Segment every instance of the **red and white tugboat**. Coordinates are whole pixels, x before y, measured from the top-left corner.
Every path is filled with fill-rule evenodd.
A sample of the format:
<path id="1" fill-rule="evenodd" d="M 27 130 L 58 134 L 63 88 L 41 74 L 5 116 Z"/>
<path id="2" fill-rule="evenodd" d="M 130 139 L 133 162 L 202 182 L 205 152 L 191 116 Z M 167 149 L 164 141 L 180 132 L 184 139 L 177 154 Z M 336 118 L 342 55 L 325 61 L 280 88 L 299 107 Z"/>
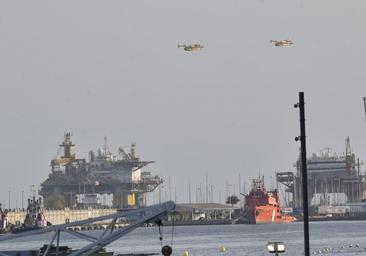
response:
<path id="1" fill-rule="evenodd" d="M 287 223 L 292 222 L 296 220 L 296 218 L 290 215 L 282 213 L 280 206 L 278 191 L 276 190 L 266 191 L 264 184 L 264 177 L 253 180 L 252 188 L 248 195 L 245 196 L 245 214 L 247 222 L 251 224 L 274 223 Z"/>

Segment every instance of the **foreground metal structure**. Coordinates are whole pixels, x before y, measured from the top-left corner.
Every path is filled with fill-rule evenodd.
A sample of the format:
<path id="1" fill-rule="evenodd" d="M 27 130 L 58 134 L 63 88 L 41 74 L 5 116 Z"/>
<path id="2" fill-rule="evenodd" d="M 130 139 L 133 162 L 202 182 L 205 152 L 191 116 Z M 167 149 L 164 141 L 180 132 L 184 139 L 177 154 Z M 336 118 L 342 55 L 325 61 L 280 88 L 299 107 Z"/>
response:
<path id="1" fill-rule="evenodd" d="M 56 239 L 56 256 L 59 255 L 60 239 L 60 232 L 66 232 L 79 238 L 87 240 L 91 243 L 71 253 L 70 256 L 76 256 L 80 255 L 87 256 L 99 251 L 106 246 L 133 230 L 148 222 L 160 219 L 175 209 L 175 204 L 172 200 L 164 203 L 128 211 L 129 212 L 118 212 L 115 214 L 108 215 L 81 221 L 59 225 L 50 226 L 42 229 L 16 234 L 6 235 L 0 237 L 0 241 L 4 241 L 13 239 L 41 234 L 49 232 L 55 232 L 45 251 L 41 256 L 47 256 Z M 111 222 L 99 237 L 95 237 L 75 231 L 69 230 L 69 228 L 85 225 L 106 220 L 111 220 Z M 117 220 L 122 217 L 128 217 L 133 216 L 136 220 L 122 229 L 114 230 L 114 227 Z M 0 252 L 0 256 L 11 256 L 3 252 Z"/>

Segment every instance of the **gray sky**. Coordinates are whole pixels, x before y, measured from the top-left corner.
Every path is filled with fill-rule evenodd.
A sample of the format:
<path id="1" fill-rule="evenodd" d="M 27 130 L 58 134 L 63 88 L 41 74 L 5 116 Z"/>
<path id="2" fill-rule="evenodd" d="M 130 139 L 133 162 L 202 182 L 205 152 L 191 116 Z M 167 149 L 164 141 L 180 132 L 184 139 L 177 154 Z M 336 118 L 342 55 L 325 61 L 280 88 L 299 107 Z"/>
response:
<path id="1" fill-rule="evenodd" d="M 0 183 L 0 202 L 6 202 L 10 189 L 13 208 L 17 199 L 20 207 L 21 190 L 28 194 L 30 185 L 38 185 L 48 177 L 50 160 L 54 157 L 65 131 L 72 131 L 78 157 L 87 157 L 87 151 L 103 145 L 103 136 L 108 135 L 110 148 L 116 151 L 118 146 L 137 142 L 137 153 L 144 159 L 157 161 L 148 169 L 165 178 L 171 175 L 172 186 L 177 188 L 178 201 L 188 201 L 187 183 L 191 181 L 192 197 L 195 184 L 204 183 L 205 173 L 209 174 L 209 183 L 214 185 L 216 200 L 220 189 L 223 199 L 226 194 L 226 180 L 238 187 L 238 174 L 247 179 L 257 177 L 259 169 L 269 182 L 275 171 L 291 171 L 298 155 L 299 144 L 292 139 L 299 134 L 298 112 L 292 105 L 297 102 L 299 90 L 305 91 L 308 143 L 308 153 L 317 152 L 325 147 L 330 147 L 340 154 L 344 152 L 344 139 L 350 135 L 352 148 L 361 160 L 366 160 L 366 126 L 362 97 L 366 95 L 365 89 L 366 31 L 365 1 L 312 0 L 200 1 L 161 1 L 24 1 L 2 0 L 0 4 L 0 115 L 1 120 L 0 137 L 1 174 Z M 202 51 L 188 53 L 176 48 L 178 43 L 198 43 L 205 47 Z M 295 44 L 291 47 L 277 48 L 268 42 L 272 39 L 284 39 L 292 37 Z"/>

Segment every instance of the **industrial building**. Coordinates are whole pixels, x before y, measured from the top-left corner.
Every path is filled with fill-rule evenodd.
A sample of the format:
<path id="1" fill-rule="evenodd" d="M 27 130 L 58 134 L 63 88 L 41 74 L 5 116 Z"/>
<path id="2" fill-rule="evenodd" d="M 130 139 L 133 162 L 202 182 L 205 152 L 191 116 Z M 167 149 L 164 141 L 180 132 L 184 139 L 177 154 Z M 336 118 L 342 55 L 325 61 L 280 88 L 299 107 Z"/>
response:
<path id="1" fill-rule="evenodd" d="M 345 141 L 345 155 L 339 156 L 331 151 L 331 149 L 327 148 L 319 154 L 312 154 L 307 160 L 308 193 L 309 205 L 315 206 L 324 205 L 344 205 L 350 203 L 361 202 L 365 201 L 365 175 L 360 170 L 360 162 L 351 151 L 350 140 L 348 136 Z M 296 172 L 282 172 L 276 173 L 276 181 L 285 187 L 285 199 L 292 208 L 302 208 L 302 202 L 301 172 L 300 167 L 301 165 L 300 158 L 295 162 Z"/>

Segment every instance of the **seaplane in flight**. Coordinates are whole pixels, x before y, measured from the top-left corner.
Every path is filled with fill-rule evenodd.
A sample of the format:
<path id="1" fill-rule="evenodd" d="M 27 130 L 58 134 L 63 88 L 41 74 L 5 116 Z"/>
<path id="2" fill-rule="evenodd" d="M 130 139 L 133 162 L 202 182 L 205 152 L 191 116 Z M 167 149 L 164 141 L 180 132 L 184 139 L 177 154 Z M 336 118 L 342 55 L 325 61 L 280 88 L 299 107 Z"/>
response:
<path id="1" fill-rule="evenodd" d="M 203 49 L 203 45 L 199 44 L 193 44 L 187 45 L 183 44 L 185 45 L 178 45 L 178 48 L 183 48 L 185 52 L 186 51 L 194 51 Z"/>
<path id="2" fill-rule="evenodd" d="M 286 39 L 282 40 L 270 40 L 270 44 L 271 43 L 275 44 L 273 45 L 279 47 L 287 46 L 291 46 L 293 43 L 294 42 L 290 39 Z"/>

